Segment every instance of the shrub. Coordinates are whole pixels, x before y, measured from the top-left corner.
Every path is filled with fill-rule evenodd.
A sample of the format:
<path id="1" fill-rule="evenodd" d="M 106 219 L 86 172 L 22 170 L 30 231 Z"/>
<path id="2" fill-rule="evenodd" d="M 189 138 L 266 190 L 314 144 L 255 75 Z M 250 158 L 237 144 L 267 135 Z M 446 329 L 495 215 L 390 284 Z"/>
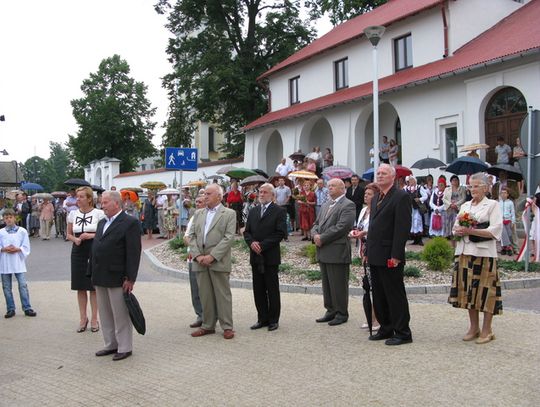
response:
<path id="1" fill-rule="evenodd" d="M 497 267 L 504 270 L 516 272 L 525 271 L 525 262 L 520 260 L 520 262 L 509 260 L 497 260 Z M 528 272 L 535 272 L 540 271 L 540 263 L 530 262 Z"/>
<path id="2" fill-rule="evenodd" d="M 320 270 L 305 270 L 305 275 L 308 280 L 312 281 L 321 280 L 322 276 Z"/>
<path id="3" fill-rule="evenodd" d="M 280 272 L 290 272 L 292 270 L 292 266 L 290 264 L 286 263 L 281 263 L 278 268 Z"/>
<path id="4" fill-rule="evenodd" d="M 309 258 L 311 264 L 313 264 L 317 263 L 316 256 L 316 248 L 315 244 L 310 243 L 305 246 L 301 249 L 301 254 L 304 256 Z"/>
<path id="5" fill-rule="evenodd" d="M 421 260 L 422 258 L 421 252 L 406 251 L 405 256 L 406 260 Z"/>
<path id="6" fill-rule="evenodd" d="M 180 249 L 185 247 L 185 244 L 183 238 L 184 237 L 178 236 L 169 241 L 168 244 L 171 249 L 176 251 Z"/>
<path id="7" fill-rule="evenodd" d="M 236 248 L 244 252 L 249 253 L 250 249 L 245 240 L 243 239 L 236 239 L 233 244 L 233 248 Z"/>
<path id="8" fill-rule="evenodd" d="M 452 264 L 454 256 L 454 250 L 448 241 L 442 237 L 436 237 L 426 243 L 421 256 L 422 260 L 426 261 L 429 269 L 436 271 L 442 271 L 448 268 Z"/>
<path id="9" fill-rule="evenodd" d="M 404 271 L 404 276 L 411 277 L 421 277 L 422 274 L 420 269 L 418 267 L 412 266 L 405 266 Z"/>
<path id="10" fill-rule="evenodd" d="M 280 252 L 281 256 L 284 256 L 288 251 L 288 247 L 283 244 L 280 244 Z"/>
<path id="11" fill-rule="evenodd" d="M 351 265 L 356 266 L 362 266 L 362 260 L 358 257 L 353 257 L 352 260 Z"/>

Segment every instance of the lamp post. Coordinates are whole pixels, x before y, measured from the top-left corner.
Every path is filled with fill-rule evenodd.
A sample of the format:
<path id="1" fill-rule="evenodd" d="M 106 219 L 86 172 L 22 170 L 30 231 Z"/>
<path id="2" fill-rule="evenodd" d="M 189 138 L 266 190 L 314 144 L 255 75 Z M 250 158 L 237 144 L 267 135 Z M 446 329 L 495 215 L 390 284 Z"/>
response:
<path id="1" fill-rule="evenodd" d="M 385 30 L 385 26 L 369 26 L 364 29 L 364 33 L 372 45 L 373 73 L 373 133 L 374 141 L 373 145 L 374 155 L 374 173 L 375 175 L 379 165 L 379 119 L 378 74 L 377 46 Z"/>

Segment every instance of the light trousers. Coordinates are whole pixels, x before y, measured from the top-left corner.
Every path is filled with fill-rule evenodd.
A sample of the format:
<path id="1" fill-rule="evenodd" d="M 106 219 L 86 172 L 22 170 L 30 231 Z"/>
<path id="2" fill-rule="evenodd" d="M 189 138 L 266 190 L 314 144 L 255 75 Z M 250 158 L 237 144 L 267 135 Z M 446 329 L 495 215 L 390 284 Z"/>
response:
<path id="1" fill-rule="evenodd" d="M 101 325 L 101 329 L 104 339 L 105 349 L 110 350 L 116 349 L 120 353 L 132 351 L 133 333 L 133 326 L 131 322 L 128 310 L 124 300 L 122 287 L 107 287 L 95 286 Z"/>

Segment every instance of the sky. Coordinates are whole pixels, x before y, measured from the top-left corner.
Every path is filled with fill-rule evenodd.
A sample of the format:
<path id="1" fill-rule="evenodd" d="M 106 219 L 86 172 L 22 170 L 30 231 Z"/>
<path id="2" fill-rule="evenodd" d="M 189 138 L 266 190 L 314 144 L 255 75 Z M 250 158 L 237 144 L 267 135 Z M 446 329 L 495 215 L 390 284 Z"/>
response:
<path id="1" fill-rule="evenodd" d="M 166 118 L 168 102 L 165 90 L 161 86 L 161 78 L 171 70 L 165 51 L 170 34 L 165 27 L 166 17 L 156 13 L 153 8 L 154 0 L 33 0 L 15 1 L 2 0 L 0 4 L 0 115 L 5 115 L 5 121 L 0 122 L 0 151 L 5 149 L 10 155 L 0 155 L 0 161 L 15 160 L 22 162 L 35 155 L 45 158 L 49 158 L 49 141 L 65 143 L 70 135 L 76 135 L 77 126 L 72 114 L 70 101 L 83 96 L 80 87 L 84 79 L 98 70 L 99 63 L 105 58 L 118 54 L 127 61 L 131 69 L 130 76 L 148 86 L 147 96 L 157 111 L 153 119 L 157 124 L 153 144 L 160 145 L 163 131 L 162 125 Z M 330 28 L 329 23 L 321 25 L 326 32 Z"/>

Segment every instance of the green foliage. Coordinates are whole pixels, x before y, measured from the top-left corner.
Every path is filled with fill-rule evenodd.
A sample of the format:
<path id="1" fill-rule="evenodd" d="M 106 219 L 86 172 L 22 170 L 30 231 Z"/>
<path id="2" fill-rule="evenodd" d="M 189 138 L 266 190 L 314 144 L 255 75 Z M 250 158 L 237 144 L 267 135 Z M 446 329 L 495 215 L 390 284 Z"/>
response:
<path id="1" fill-rule="evenodd" d="M 283 263 L 278 266 L 279 271 L 282 272 L 288 273 L 292 271 L 293 269 L 293 268 L 290 264 L 286 263 Z"/>
<path id="2" fill-rule="evenodd" d="M 301 248 L 300 254 L 305 257 L 309 258 L 311 264 L 313 264 L 317 263 L 316 256 L 316 248 L 315 244 L 310 243 Z"/>
<path id="3" fill-rule="evenodd" d="M 520 262 L 508 260 L 497 260 L 497 267 L 504 270 L 516 272 L 521 272 L 525 271 L 525 262 L 520 260 Z M 540 263 L 530 262 L 528 272 L 536 272 L 540 271 Z"/>
<path id="4" fill-rule="evenodd" d="M 302 276 L 306 279 L 310 281 L 314 281 L 321 280 L 322 276 L 320 270 L 304 269 L 294 269 L 295 274 L 301 275 Z"/>
<path id="5" fill-rule="evenodd" d="M 281 256 L 284 256 L 288 251 L 289 250 L 287 246 L 283 244 L 280 244 L 280 252 Z"/>
<path id="6" fill-rule="evenodd" d="M 178 250 L 184 248 L 186 248 L 185 243 L 182 236 L 178 236 L 174 238 L 170 240 L 169 240 L 168 244 L 170 248 L 177 251 Z"/>
<path id="7" fill-rule="evenodd" d="M 339 24 L 356 16 L 372 10 L 374 8 L 387 2 L 387 0 L 307 0 L 305 3 L 306 7 L 310 7 L 310 16 L 315 19 L 320 17 L 325 14 L 329 15 L 331 21 L 334 26 Z"/>
<path id="8" fill-rule="evenodd" d="M 406 251 L 405 256 L 406 260 L 421 260 L 422 258 L 422 253 L 420 252 Z"/>
<path id="9" fill-rule="evenodd" d="M 351 263 L 351 265 L 356 266 L 362 266 L 362 259 L 361 259 L 358 257 L 353 257 Z"/>
<path id="10" fill-rule="evenodd" d="M 250 249 L 246 242 L 243 238 L 238 238 L 240 239 L 235 240 L 232 247 L 242 251 L 246 253 L 250 253 Z"/>
<path id="11" fill-rule="evenodd" d="M 452 264 L 454 256 L 454 250 L 448 241 L 442 237 L 435 237 L 426 243 L 422 255 L 422 260 L 426 261 L 429 269 L 431 270 L 442 271 L 448 268 Z"/>
<path id="12" fill-rule="evenodd" d="M 404 269 L 404 276 L 411 277 L 421 277 L 422 274 L 420 269 L 418 267 L 412 266 L 405 266 Z"/>
<path id="13" fill-rule="evenodd" d="M 102 61 L 96 73 L 91 73 L 89 78 L 84 80 L 81 89 L 85 96 L 71 101 L 74 116 L 79 128 L 76 136 L 69 136 L 68 144 L 72 151 L 74 159 L 83 166 L 95 159 L 99 159 L 106 156 L 121 159 L 120 172 L 132 171 L 139 160 L 157 153 L 152 143 L 153 131 L 156 123 L 151 121 L 156 109 L 151 107 L 150 101 L 146 98 L 147 88 L 143 82 L 137 82 L 129 76 L 130 70 L 128 63 L 117 54 Z"/>

